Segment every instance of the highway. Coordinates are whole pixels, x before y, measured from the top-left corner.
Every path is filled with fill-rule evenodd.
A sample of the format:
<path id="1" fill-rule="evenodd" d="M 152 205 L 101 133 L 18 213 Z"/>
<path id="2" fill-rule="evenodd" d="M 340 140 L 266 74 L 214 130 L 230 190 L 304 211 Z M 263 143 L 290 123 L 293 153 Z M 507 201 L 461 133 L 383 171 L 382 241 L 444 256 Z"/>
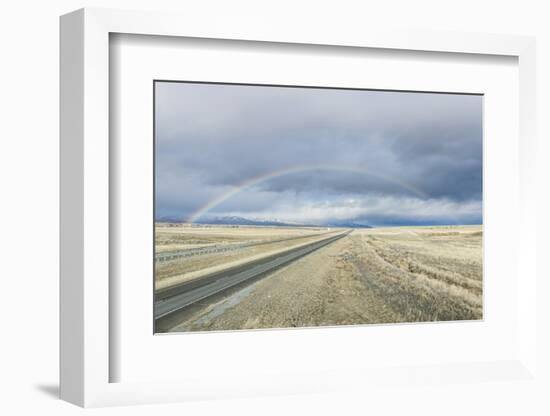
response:
<path id="1" fill-rule="evenodd" d="M 218 244 L 202 247 L 198 247 L 187 249 L 162 252 L 156 254 L 155 259 L 156 262 L 165 262 L 187 257 L 232 251 L 260 245 L 269 244 L 293 240 L 302 239 L 329 234 L 334 234 L 334 231 L 329 231 L 324 233 L 304 235 L 279 239 L 258 240 L 250 241 L 243 243 L 222 244 Z"/>
<path id="2" fill-rule="evenodd" d="M 281 267 L 329 244 L 348 235 L 353 230 L 350 230 L 295 248 L 261 259 L 206 276 L 202 278 L 158 291 L 154 294 L 156 298 L 154 314 L 156 325 L 160 324 L 162 320 L 170 319 L 170 316 L 193 304 L 247 281 L 251 281 L 263 277 Z"/>

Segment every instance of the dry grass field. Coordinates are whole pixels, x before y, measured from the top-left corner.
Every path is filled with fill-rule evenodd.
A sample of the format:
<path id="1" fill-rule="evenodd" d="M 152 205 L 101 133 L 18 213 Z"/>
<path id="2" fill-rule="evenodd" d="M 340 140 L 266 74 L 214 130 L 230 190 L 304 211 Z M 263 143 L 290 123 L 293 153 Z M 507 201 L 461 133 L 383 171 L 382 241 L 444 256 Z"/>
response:
<path id="1" fill-rule="evenodd" d="M 202 248 L 208 248 L 212 251 L 199 255 L 185 257 L 169 262 L 157 262 L 155 269 L 155 283 L 157 288 L 161 288 L 198 278 L 204 275 L 230 267 L 268 255 L 317 240 L 321 236 L 334 231 L 324 228 L 308 228 L 237 226 L 168 224 L 157 224 L 155 231 L 155 248 L 157 255 L 170 251 L 179 252 L 183 250 Z M 222 250 L 216 252 L 217 247 Z"/>
<path id="2" fill-rule="evenodd" d="M 482 227 L 438 227 L 436 228 L 420 228 L 376 229 L 357 233 L 354 244 L 356 248 L 350 260 L 367 288 L 385 300 L 386 304 L 394 311 L 399 320 L 409 322 L 476 319 L 482 319 Z"/>
<path id="3" fill-rule="evenodd" d="M 171 330 L 178 331 L 230 330 L 241 329 L 300 327 L 317 326 L 482 319 L 482 226 L 447 226 L 443 227 L 413 227 L 357 229 L 347 236 L 289 264 L 243 288 L 205 301 L 189 310 Z M 222 268 L 236 261 L 242 261 L 320 238 L 319 234 L 326 233 L 328 229 L 246 227 L 240 228 L 218 227 L 179 227 L 181 232 L 172 227 L 160 226 L 157 230 L 157 244 L 194 244 L 232 244 L 245 241 L 266 241 L 314 234 L 306 238 L 259 245 L 222 253 L 175 261 L 157 265 L 157 282 L 183 275 L 196 273 L 195 279 L 206 266 Z"/>
<path id="4" fill-rule="evenodd" d="M 173 250 L 178 250 L 220 244 L 226 244 L 265 240 L 274 240 L 279 238 L 283 238 L 308 235 L 317 233 L 326 232 L 326 228 L 311 228 L 269 227 L 246 226 L 202 225 L 174 224 L 170 223 L 157 223 L 155 227 L 155 246 L 157 252 L 161 252 Z"/>

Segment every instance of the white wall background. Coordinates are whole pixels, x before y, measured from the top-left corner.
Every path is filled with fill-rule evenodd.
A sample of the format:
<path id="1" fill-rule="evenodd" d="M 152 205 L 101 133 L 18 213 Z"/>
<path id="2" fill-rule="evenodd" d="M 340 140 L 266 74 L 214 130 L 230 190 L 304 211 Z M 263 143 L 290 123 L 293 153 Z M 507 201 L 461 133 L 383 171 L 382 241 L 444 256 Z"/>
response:
<path id="1" fill-rule="evenodd" d="M 550 212 L 549 123 L 546 119 L 550 113 L 550 13 L 545 0 L 471 0 L 449 1 L 434 0 L 336 1 L 255 1 L 239 0 L 225 1 L 113 0 L 109 1 L 29 0 L 12 1 L 2 3 L 0 18 L 1 44 L 0 83 L 0 124 L 1 132 L 0 171 L 2 198 L 0 204 L 1 238 L 0 277 L 3 283 L 0 299 L 1 332 L 0 351 L 0 412 L 4 414 L 75 414 L 83 410 L 56 399 L 58 378 L 58 63 L 58 16 L 81 7 L 103 7 L 174 10 L 195 14 L 207 22 L 209 13 L 224 14 L 229 19 L 236 14 L 262 15 L 286 25 L 299 25 L 306 32 L 309 25 L 325 25 L 335 31 L 340 26 L 365 26 L 372 22 L 387 22 L 388 26 L 429 28 L 445 30 L 536 35 L 538 39 L 539 143 L 540 235 L 550 231 L 549 221 L 541 215 Z M 438 386 L 428 397 L 420 386 L 396 397 L 390 389 L 374 397 L 367 391 L 361 396 L 344 393 L 324 395 L 190 403 L 185 404 L 92 410 L 100 414 L 148 414 L 155 411 L 170 414 L 274 414 L 429 414 L 466 415 L 486 413 L 495 414 L 550 414 L 550 407 L 542 389 L 498 383 L 481 387 L 464 384 Z M 547 352 L 539 357 L 548 370 L 549 333 L 549 308 L 544 301 L 550 293 L 550 284 L 539 285 L 541 313 L 546 317 L 540 322 L 542 346 Z M 550 271 L 543 258 L 549 247 L 540 236 L 540 255 L 539 271 L 550 278 Z"/>

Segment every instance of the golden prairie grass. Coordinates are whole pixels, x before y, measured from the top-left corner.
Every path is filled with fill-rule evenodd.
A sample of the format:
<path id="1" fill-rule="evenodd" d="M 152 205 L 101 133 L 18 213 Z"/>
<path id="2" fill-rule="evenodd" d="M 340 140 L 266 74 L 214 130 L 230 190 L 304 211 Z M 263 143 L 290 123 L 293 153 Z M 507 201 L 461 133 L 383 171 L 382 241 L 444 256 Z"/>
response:
<path id="1" fill-rule="evenodd" d="M 482 232 L 480 227 L 458 227 L 451 231 L 447 228 L 434 228 L 401 228 L 381 230 L 367 230 L 359 232 L 355 236 L 360 247 L 355 264 L 360 271 L 363 283 L 376 293 L 391 308 L 400 316 L 400 321 L 407 322 L 447 320 L 482 319 Z"/>

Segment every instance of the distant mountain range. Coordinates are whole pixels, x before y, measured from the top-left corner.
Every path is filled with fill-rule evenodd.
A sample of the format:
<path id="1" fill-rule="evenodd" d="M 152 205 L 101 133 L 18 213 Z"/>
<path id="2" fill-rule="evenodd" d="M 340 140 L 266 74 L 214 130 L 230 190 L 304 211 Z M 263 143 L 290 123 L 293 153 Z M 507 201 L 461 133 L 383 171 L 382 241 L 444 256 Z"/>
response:
<path id="1" fill-rule="evenodd" d="M 351 221 L 335 221 L 327 223 L 317 224 L 305 224 L 284 222 L 277 220 L 264 220 L 252 219 L 236 216 L 223 216 L 213 218 L 195 221 L 195 223 L 200 224 L 234 225 L 270 226 L 291 227 L 330 227 L 353 228 L 373 228 L 372 226 Z M 158 222 L 181 223 L 186 221 L 172 217 L 163 217 L 157 220 Z"/>
<path id="2" fill-rule="evenodd" d="M 237 216 L 224 216 L 222 217 L 216 217 L 208 219 L 195 221 L 196 223 L 201 224 L 209 224 L 232 225 L 244 225 L 267 226 L 303 226 L 303 224 L 286 223 L 276 220 L 258 220 L 245 218 Z"/>
<path id="3" fill-rule="evenodd" d="M 349 228 L 374 228 L 373 226 L 352 221 L 334 221 L 336 222 L 331 222 L 326 224 L 326 226 L 334 227 Z"/>

